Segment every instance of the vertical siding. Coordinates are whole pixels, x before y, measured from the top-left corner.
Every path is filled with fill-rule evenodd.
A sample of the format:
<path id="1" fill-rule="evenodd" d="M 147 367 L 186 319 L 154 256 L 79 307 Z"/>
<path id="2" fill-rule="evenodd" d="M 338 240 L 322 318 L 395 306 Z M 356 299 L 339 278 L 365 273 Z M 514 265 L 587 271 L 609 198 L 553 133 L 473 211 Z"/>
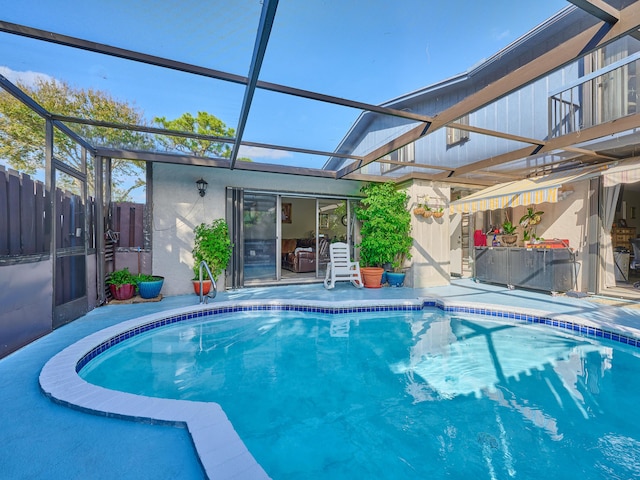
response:
<path id="1" fill-rule="evenodd" d="M 7 174 L 4 167 L 0 166 L 0 256 L 9 255 L 9 208 L 8 185 L 8 181 Z"/>
<path id="2" fill-rule="evenodd" d="M 20 196 L 20 180 L 19 176 L 14 174 L 10 171 L 7 179 L 8 205 L 14 207 L 11 211 L 13 214 L 8 215 L 8 228 L 9 234 L 7 255 L 17 255 L 21 254 L 20 243 L 20 215 L 15 212 L 19 212 Z"/>
<path id="3" fill-rule="evenodd" d="M 46 226 L 47 218 L 45 210 L 48 203 L 44 195 L 44 186 L 42 182 L 34 180 L 28 175 L 0 166 L 0 256 L 15 256 L 48 253 L 50 236 Z"/>

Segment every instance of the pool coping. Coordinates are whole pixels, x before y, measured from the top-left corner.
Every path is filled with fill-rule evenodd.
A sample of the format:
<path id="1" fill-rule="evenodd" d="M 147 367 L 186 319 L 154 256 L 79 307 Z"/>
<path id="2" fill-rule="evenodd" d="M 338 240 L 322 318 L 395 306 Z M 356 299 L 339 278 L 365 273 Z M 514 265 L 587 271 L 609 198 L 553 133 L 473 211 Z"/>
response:
<path id="1" fill-rule="evenodd" d="M 222 301 L 212 304 L 187 306 L 155 313 L 119 323 L 89 335 L 67 347 L 49 360 L 42 369 L 39 378 L 40 387 L 44 394 L 57 403 L 89 413 L 141 422 L 187 427 L 202 469 L 208 478 L 233 479 L 267 479 L 268 475 L 247 449 L 219 404 L 210 402 L 165 399 L 138 395 L 108 389 L 85 382 L 77 373 L 83 365 L 106 349 L 130 337 L 167 324 L 241 311 L 272 310 L 329 313 L 344 313 L 358 311 L 384 311 L 417 310 L 431 306 L 453 313 L 468 313 L 545 325 L 600 339 L 608 339 L 640 348 L 640 330 L 626 326 L 589 320 L 579 316 L 522 307 L 514 307 L 443 299 L 437 296 L 406 299 L 327 301 L 263 300 Z"/>

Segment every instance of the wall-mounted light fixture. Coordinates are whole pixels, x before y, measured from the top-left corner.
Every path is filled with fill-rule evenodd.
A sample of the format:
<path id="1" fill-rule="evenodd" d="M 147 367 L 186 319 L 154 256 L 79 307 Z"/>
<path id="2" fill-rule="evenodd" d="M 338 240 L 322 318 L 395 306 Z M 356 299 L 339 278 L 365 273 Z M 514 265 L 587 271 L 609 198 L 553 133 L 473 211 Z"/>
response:
<path id="1" fill-rule="evenodd" d="M 196 183 L 198 190 L 200 196 L 203 197 L 205 196 L 208 184 L 203 178 L 202 178 L 195 182 Z"/>

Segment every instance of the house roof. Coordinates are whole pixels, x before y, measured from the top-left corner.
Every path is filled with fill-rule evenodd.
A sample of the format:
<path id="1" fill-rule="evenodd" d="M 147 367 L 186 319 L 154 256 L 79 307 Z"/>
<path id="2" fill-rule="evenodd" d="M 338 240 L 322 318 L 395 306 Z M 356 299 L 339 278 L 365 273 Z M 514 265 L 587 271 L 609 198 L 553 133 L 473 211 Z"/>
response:
<path id="1" fill-rule="evenodd" d="M 150 14 L 140 2 L 128 2 L 115 12 L 106 9 L 99 28 L 82 16 L 86 3 L 50 2 L 36 16 L 26 1 L 0 19 L 0 40 L 24 59 L 26 72 L 39 72 L 37 60 L 45 57 L 66 58 L 64 64 L 88 70 L 108 87 L 110 74 L 116 77 L 126 70 L 129 82 L 161 99 L 178 95 L 184 102 L 185 110 L 153 112 L 156 116 L 176 117 L 193 105 L 207 109 L 219 104 L 229 109 L 228 125 L 234 128 L 233 136 L 221 137 L 173 131 L 151 125 L 124 125 L 93 118 L 66 117 L 57 112 L 44 110 L 25 95 L 9 75 L 0 75 L 0 86 L 30 106 L 93 153 L 109 157 L 201 165 L 242 170 L 265 171 L 334 178 L 402 181 L 412 177 L 474 185 L 490 185 L 508 178 L 516 179 L 578 165 L 622 160 L 635 155 L 638 113 L 582 130 L 579 135 L 565 135 L 554 138 L 530 138 L 474 125 L 456 125 L 457 119 L 507 95 L 594 50 L 625 36 L 636 36 L 640 22 L 640 3 L 627 0 L 570 0 L 570 5 L 521 36 L 518 40 L 463 73 L 382 102 L 356 100 L 340 94 L 338 88 L 330 94 L 294 85 L 323 85 L 344 75 L 350 87 L 357 86 L 358 76 L 349 71 L 349 62 L 356 62 L 366 42 L 354 42 L 352 57 L 341 51 L 341 71 L 320 70 L 309 80 L 303 71 L 288 71 L 290 84 L 270 80 L 282 78 L 272 67 L 270 53 L 299 47 L 285 42 L 287 29 L 292 30 L 297 18 L 306 14 L 289 2 L 272 0 L 253 2 L 247 0 L 242 6 L 215 6 L 205 9 L 188 4 L 176 9 L 169 5 Z M 370 174 L 362 168 L 405 145 L 452 125 L 475 134 L 511 141 L 515 148 L 500 155 L 473 159 L 459 165 L 415 164 L 410 168 L 397 168 L 390 177 Z M 139 132 L 151 139 L 170 134 L 230 145 L 229 157 L 204 157 L 153 148 L 140 152 L 127 146 L 102 143 L 84 133 L 99 128 Z M 355 155 L 351 148 L 367 129 L 368 121 L 382 117 L 404 124 L 406 128 L 376 144 L 369 150 Z M 334 5 L 320 21 L 358 24 L 358 8 L 340 3 L 344 11 Z M 427 111 L 412 108 L 440 94 L 457 92 L 457 100 Z M 262 137 L 253 117 L 282 126 L 283 136 Z M 327 115 L 321 118 L 340 118 L 342 122 L 323 121 L 323 126 L 335 131 L 316 143 L 313 135 L 322 133 L 313 123 L 320 110 Z M 154 91 L 158 78 L 175 80 L 175 91 Z M 146 23 L 174 30 L 155 29 L 150 36 L 136 35 L 136 28 Z M 408 7 L 398 11 L 398 29 L 392 32 L 402 32 L 402 19 L 407 20 L 416 13 Z M 68 17 L 47 14 L 46 9 L 78 10 Z M 347 117 L 356 120 L 341 136 L 339 128 Z M 301 38 L 309 52 L 314 37 Z M 384 4 L 374 4 L 368 9 L 384 8 Z M 120 24 L 109 24 L 112 14 Z M 616 137 L 616 146 L 604 143 Z M 55 67 L 45 74 L 58 75 Z M 252 162 L 241 161 L 243 156 L 253 158 Z M 191 49 L 182 48 L 188 38 Z"/>

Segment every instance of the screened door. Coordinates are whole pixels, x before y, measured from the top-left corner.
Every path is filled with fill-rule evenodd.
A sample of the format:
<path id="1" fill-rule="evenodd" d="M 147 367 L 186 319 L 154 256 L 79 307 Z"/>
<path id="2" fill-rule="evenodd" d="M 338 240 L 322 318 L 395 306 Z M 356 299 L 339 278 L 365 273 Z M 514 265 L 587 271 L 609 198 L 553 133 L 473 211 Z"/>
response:
<path id="1" fill-rule="evenodd" d="M 55 190 L 54 207 L 55 245 L 54 308 L 53 328 L 58 327 L 86 313 L 88 309 L 87 295 L 86 230 L 85 183 L 82 179 L 68 173 L 55 170 Z"/>

